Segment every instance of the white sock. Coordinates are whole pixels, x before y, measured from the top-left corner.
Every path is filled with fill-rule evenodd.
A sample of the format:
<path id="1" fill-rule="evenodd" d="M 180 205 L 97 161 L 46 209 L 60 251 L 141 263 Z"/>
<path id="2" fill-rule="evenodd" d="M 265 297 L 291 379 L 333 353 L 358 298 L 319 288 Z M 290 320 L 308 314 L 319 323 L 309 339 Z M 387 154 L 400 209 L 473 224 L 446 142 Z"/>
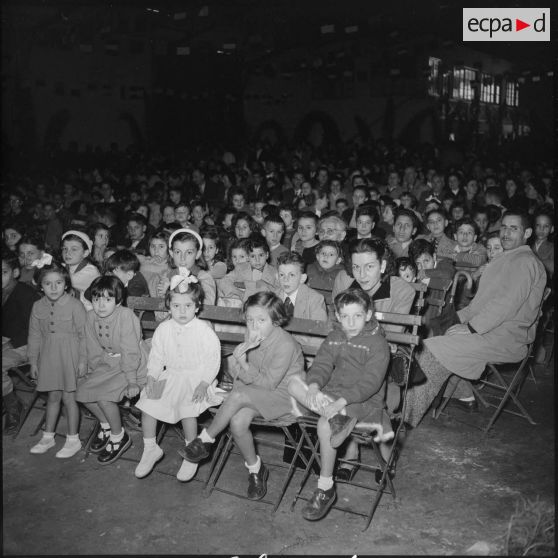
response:
<path id="1" fill-rule="evenodd" d="M 110 431 L 110 424 L 107 422 L 100 422 L 100 426 L 102 430 L 106 431 Z"/>
<path id="2" fill-rule="evenodd" d="M 207 443 L 214 443 L 215 441 L 215 439 L 210 437 L 207 432 L 207 430 L 205 427 L 200 434 L 199 436 L 202 442 Z"/>
<path id="3" fill-rule="evenodd" d="M 147 450 L 147 448 L 152 448 L 156 446 L 156 438 L 154 437 L 152 438 L 143 438 L 144 446 Z"/>
<path id="4" fill-rule="evenodd" d="M 111 432 L 110 437 L 110 441 L 114 443 L 118 443 L 119 442 L 123 439 L 125 431 L 123 427 L 121 431 L 119 434 L 115 434 Z"/>
<path id="5" fill-rule="evenodd" d="M 69 435 L 69 433 L 66 437 L 66 441 L 72 443 L 79 442 L 79 435 L 77 434 L 73 435 Z"/>
<path id="6" fill-rule="evenodd" d="M 475 399 L 475 397 L 473 396 L 468 396 L 470 397 L 459 398 L 459 401 L 467 402 L 474 401 Z"/>
<path id="7" fill-rule="evenodd" d="M 53 439 L 55 436 L 55 432 L 48 432 L 44 431 L 43 434 L 43 439 Z"/>
<path id="8" fill-rule="evenodd" d="M 332 488 L 334 484 L 333 479 L 332 477 L 326 477 L 320 476 L 318 480 L 318 488 L 322 490 L 326 491 Z"/>
<path id="9" fill-rule="evenodd" d="M 259 455 L 258 454 L 256 463 L 252 465 L 248 465 L 245 461 L 245 465 L 250 473 L 253 474 L 257 474 L 259 471 L 261 467 L 261 460 Z"/>

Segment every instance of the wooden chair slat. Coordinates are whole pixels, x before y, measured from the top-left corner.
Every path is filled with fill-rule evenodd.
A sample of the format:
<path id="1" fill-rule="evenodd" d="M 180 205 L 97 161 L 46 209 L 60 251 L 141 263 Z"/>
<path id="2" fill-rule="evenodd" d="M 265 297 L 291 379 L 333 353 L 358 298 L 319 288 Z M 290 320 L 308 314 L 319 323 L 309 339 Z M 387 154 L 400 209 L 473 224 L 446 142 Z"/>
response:
<path id="1" fill-rule="evenodd" d="M 413 333 L 385 331 L 387 342 L 408 345 L 419 345 L 420 339 L 415 329 L 422 324 L 424 319 L 420 316 L 385 312 L 375 312 L 376 319 L 382 324 L 398 325 L 412 327 Z M 332 329 L 332 323 L 323 321 L 293 318 L 285 329 L 292 333 L 310 336 L 326 337 Z M 208 305 L 200 312 L 199 317 L 212 322 L 244 325 L 240 309 Z M 129 297 L 127 301 L 128 307 L 134 310 L 142 312 L 149 311 L 166 311 L 163 298 L 137 297 Z M 217 334 L 221 342 L 231 345 L 235 345 L 244 341 L 244 334 L 237 332 L 218 331 Z M 161 321 L 151 320 L 142 320 L 141 325 L 144 330 L 155 330 Z M 309 356 L 315 356 L 318 346 L 303 344 L 303 352 Z"/>

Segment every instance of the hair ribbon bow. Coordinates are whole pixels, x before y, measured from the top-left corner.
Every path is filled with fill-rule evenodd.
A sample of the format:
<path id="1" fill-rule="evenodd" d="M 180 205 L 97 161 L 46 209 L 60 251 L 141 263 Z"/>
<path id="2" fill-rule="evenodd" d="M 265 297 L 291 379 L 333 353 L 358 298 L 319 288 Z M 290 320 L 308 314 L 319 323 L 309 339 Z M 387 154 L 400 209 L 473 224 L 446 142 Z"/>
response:
<path id="1" fill-rule="evenodd" d="M 51 264 L 53 259 L 52 255 L 51 255 L 47 253 L 43 253 L 42 257 L 33 261 L 31 265 L 34 267 L 41 269 L 44 265 L 49 265 Z"/>
<path id="2" fill-rule="evenodd" d="M 179 273 L 171 277 L 170 284 L 170 290 L 178 289 L 179 293 L 184 294 L 188 289 L 188 285 L 191 283 L 198 283 L 198 280 L 196 276 L 192 275 L 188 269 L 184 267 L 178 267 Z"/>

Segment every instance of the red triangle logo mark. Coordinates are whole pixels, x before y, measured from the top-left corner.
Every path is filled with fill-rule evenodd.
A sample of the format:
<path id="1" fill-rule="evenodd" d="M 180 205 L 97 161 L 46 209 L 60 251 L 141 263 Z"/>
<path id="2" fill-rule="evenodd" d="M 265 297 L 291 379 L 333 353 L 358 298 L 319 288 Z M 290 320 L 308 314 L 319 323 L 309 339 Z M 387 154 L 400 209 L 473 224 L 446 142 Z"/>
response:
<path id="1" fill-rule="evenodd" d="M 520 31 L 526 28 L 531 26 L 531 25 L 521 20 L 516 18 L 516 31 Z"/>

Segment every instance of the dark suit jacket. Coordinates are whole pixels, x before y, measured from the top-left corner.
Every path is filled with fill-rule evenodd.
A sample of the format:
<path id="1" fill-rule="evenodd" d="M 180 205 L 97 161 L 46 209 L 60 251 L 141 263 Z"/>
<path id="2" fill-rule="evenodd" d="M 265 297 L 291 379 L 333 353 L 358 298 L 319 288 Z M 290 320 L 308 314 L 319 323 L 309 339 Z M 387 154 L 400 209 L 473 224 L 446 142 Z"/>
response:
<path id="1" fill-rule="evenodd" d="M 260 201 L 267 201 L 267 189 L 263 183 L 261 183 L 257 193 L 254 185 L 250 185 L 247 190 L 246 194 L 246 198 L 249 203 Z"/>

